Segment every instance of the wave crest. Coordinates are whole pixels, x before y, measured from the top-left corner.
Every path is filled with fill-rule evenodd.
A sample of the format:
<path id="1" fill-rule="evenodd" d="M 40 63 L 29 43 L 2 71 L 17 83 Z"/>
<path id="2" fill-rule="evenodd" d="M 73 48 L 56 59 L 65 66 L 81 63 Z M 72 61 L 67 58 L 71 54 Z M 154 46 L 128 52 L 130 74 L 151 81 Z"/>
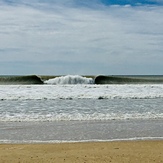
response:
<path id="1" fill-rule="evenodd" d="M 89 78 L 77 75 L 66 75 L 68 76 L 55 77 L 55 78 L 44 81 L 45 84 L 52 84 L 56 85 L 71 84 L 93 84 L 94 82 L 95 81 L 91 78 Z"/>
<path id="2" fill-rule="evenodd" d="M 148 76 L 143 76 L 145 77 L 141 76 L 108 76 L 98 75 L 100 76 L 96 76 L 95 81 L 96 84 L 162 84 L 163 82 L 163 76 L 154 77 L 153 75 L 153 77 L 151 76 L 152 77 Z"/>
<path id="3" fill-rule="evenodd" d="M 40 77 L 39 77 L 35 75 L 29 75 L 27 76 L 10 76 L 0 77 L 0 85 L 13 84 L 11 85 L 16 84 L 18 85 L 19 84 L 43 84 L 43 82 Z"/>

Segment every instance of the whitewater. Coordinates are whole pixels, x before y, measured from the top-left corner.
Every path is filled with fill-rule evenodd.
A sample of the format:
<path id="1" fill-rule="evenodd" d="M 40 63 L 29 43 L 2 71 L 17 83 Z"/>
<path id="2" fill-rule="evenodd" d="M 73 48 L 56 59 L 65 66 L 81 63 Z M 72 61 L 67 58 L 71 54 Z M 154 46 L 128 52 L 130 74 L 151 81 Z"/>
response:
<path id="1" fill-rule="evenodd" d="M 154 99 L 163 98 L 163 86 L 162 84 L 158 85 L 127 85 L 96 85 L 92 84 L 90 85 L 80 84 L 76 85 L 70 84 L 72 85 L 0 85 L 0 99 L 1 101 L 6 100 L 42 100 L 47 99 L 45 100 L 66 99 Z"/>
<path id="2" fill-rule="evenodd" d="M 4 84 L 0 85 L 0 142 L 14 143 L 21 142 L 59 142 L 82 141 L 127 140 L 148 139 L 163 139 L 163 129 L 163 84 L 115 84 L 95 84 L 93 78 L 77 76 L 62 76 L 44 80 L 42 84 Z"/>

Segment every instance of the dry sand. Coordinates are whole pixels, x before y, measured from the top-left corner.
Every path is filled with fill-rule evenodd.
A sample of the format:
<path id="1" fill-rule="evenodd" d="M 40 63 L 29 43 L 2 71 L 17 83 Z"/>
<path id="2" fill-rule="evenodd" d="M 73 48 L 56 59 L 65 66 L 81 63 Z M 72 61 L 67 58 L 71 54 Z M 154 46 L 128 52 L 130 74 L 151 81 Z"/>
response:
<path id="1" fill-rule="evenodd" d="M 163 141 L 124 141 L 120 142 L 119 141 L 115 142 L 99 142 L 77 143 L 71 143 L 49 144 L 0 144 L 0 163 L 58 163 L 110 163 L 108 162 L 115 163 L 163 163 Z"/>

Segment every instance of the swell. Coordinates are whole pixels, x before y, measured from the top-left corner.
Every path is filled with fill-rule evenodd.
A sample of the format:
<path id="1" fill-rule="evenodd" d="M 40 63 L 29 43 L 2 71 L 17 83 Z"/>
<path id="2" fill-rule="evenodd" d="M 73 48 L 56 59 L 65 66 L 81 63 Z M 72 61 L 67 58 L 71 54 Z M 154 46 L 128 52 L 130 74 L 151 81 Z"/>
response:
<path id="1" fill-rule="evenodd" d="M 163 84 L 163 76 L 151 77 L 153 76 L 129 76 L 131 77 L 127 76 L 106 76 L 100 75 L 94 78 L 96 79 L 94 80 L 95 84 Z"/>
<path id="2" fill-rule="evenodd" d="M 43 82 L 40 77 L 39 77 L 35 75 L 29 75 L 27 76 L 10 76 L 0 77 L 0 83 L 1 85 L 12 84 L 43 84 Z"/>

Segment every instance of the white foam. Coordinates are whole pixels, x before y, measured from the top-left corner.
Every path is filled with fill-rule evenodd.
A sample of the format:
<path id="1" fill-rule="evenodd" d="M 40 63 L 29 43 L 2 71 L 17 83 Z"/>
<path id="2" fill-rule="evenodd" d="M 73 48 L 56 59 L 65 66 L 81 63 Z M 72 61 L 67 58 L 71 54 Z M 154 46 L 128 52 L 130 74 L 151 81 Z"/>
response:
<path id="1" fill-rule="evenodd" d="M 39 115 L 39 112 L 28 114 L 19 113 L 21 114 L 15 114 L 9 115 L 12 113 L 6 113 L 5 115 L 1 115 L 0 120 L 0 122 L 45 122 L 64 121 L 98 121 L 117 120 L 128 120 L 143 119 L 141 120 L 155 119 L 160 120 L 158 119 L 163 119 L 163 113 L 154 114 L 150 113 L 144 114 L 146 113 L 139 114 L 141 113 L 125 114 L 126 113 L 120 114 L 116 114 L 110 113 L 106 114 L 102 113 L 103 114 L 98 113 L 88 114 L 82 113 L 74 114 L 69 111 L 71 113 L 65 113 L 55 114 L 51 113 L 44 115 Z"/>
<path id="2" fill-rule="evenodd" d="M 157 85 L 104 85 L 93 85 L 95 84 L 87 85 L 84 84 L 80 85 L 0 85 L 0 100 L 32 100 L 53 99 L 148 99 L 159 98 L 163 98 L 163 84 Z"/>
<path id="3" fill-rule="evenodd" d="M 95 81 L 91 78 L 88 78 L 77 75 L 68 75 L 66 76 L 57 77 L 55 78 L 44 81 L 46 82 L 43 83 L 48 84 L 62 85 L 65 84 L 93 84 L 94 82 Z"/>
<path id="4" fill-rule="evenodd" d="M 80 143 L 95 142 L 111 142 L 126 141 L 140 141 L 144 140 L 142 141 L 149 140 L 163 140 L 163 137 L 132 137 L 130 138 L 113 139 L 108 139 L 104 140 L 100 139 L 95 139 L 79 140 L 2 140 L 4 139 L 0 140 L 0 143 L 5 144 L 18 144 L 22 143 L 24 144 L 28 143 L 29 145 L 29 143 L 33 144 L 33 143 L 37 144 L 40 143 L 38 144 L 43 143 L 56 143 L 56 144 L 60 143 L 58 144 L 63 143 Z"/>

